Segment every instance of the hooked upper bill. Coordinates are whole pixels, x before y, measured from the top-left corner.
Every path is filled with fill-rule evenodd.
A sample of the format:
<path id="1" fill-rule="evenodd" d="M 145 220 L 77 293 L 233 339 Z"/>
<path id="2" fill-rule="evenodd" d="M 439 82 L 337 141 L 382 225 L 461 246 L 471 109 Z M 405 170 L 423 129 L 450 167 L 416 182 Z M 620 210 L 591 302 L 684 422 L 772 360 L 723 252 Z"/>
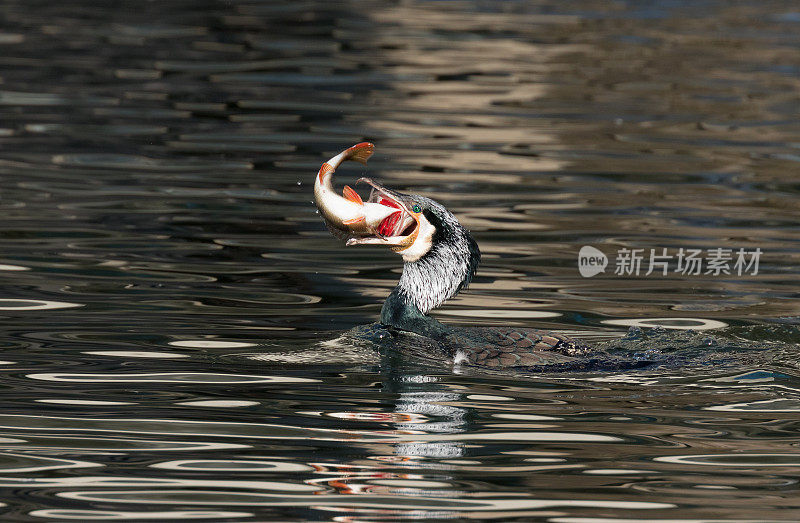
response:
<path id="1" fill-rule="evenodd" d="M 429 249 L 433 228 L 422 213 L 421 207 L 414 202 L 412 197 L 390 190 L 367 178 L 360 178 L 358 182 L 365 182 L 371 186 L 370 196 L 365 200 L 351 187 L 345 186 L 341 196 L 334 191 L 332 184 L 333 173 L 342 162 L 350 160 L 365 164 L 374 151 L 374 144 L 363 142 L 346 149 L 323 164 L 318 173 L 315 184 L 315 203 L 331 231 L 334 235 L 348 239 L 347 245 L 368 244 L 386 245 L 403 255 L 405 260 L 418 258 L 417 251 L 421 251 L 419 244 L 421 230 L 428 245 L 425 252 Z"/>

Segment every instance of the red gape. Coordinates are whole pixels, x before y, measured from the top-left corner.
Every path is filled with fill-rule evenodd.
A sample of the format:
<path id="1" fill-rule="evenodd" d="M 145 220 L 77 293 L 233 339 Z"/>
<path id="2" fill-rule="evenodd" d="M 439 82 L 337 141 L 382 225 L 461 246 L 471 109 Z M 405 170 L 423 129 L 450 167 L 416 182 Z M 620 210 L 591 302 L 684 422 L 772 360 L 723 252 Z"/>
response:
<path id="1" fill-rule="evenodd" d="M 396 208 L 400 208 L 399 204 L 391 200 L 382 197 L 379 203 L 382 205 L 388 206 Z"/>
<path id="2" fill-rule="evenodd" d="M 377 231 L 380 235 L 385 236 L 390 236 L 394 230 L 395 227 L 403 214 L 400 212 L 395 212 L 383 220 L 380 224 Z"/>

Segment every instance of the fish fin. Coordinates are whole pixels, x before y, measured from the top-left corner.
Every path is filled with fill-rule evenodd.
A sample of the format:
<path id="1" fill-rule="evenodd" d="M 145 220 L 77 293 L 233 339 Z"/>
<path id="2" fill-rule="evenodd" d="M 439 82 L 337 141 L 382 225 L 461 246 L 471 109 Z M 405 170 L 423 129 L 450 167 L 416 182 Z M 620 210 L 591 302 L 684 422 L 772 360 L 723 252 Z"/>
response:
<path id="1" fill-rule="evenodd" d="M 352 202 L 359 204 L 363 204 L 363 201 L 359 194 L 349 186 L 346 185 L 343 190 L 343 194 L 344 198 Z"/>
<path id="2" fill-rule="evenodd" d="M 331 165 L 326 162 L 324 163 L 323 163 L 319 170 L 318 175 L 319 180 L 322 181 L 327 174 L 334 172 L 335 169 Z"/>
<path id="3" fill-rule="evenodd" d="M 344 159 L 358 162 L 366 165 L 368 159 L 370 158 L 374 151 L 374 144 L 367 142 L 363 142 L 353 146 L 346 150 L 346 155 Z"/>
<path id="4" fill-rule="evenodd" d="M 362 216 L 360 217 L 348 220 L 344 220 L 342 223 L 345 225 L 354 225 L 365 221 L 365 218 Z"/>

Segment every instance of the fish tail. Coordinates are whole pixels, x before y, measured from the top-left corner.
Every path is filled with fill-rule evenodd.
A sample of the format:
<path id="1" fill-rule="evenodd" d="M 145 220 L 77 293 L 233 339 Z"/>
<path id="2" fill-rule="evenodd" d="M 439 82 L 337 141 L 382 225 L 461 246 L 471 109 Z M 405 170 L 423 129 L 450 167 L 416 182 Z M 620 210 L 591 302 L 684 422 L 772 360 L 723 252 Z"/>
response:
<path id="1" fill-rule="evenodd" d="M 349 160 L 358 162 L 366 165 L 368 159 L 370 158 L 374 151 L 374 144 L 367 142 L 362 142 L 347 149 L 345 152 L 344 160 Z"/>

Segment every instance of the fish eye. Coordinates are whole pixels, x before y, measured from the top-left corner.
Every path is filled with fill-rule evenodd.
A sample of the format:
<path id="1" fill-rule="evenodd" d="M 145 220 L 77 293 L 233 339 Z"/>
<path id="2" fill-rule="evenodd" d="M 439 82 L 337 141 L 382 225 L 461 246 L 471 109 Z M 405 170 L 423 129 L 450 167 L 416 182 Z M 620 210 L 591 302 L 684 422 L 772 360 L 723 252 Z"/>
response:
<path id="1" fill-rule="evenodd" d="M 414 204 L 412 207 L 412 211 L 415 213 L 420 213 L 422 210 L 420 205 L 418 204 Z"/>

